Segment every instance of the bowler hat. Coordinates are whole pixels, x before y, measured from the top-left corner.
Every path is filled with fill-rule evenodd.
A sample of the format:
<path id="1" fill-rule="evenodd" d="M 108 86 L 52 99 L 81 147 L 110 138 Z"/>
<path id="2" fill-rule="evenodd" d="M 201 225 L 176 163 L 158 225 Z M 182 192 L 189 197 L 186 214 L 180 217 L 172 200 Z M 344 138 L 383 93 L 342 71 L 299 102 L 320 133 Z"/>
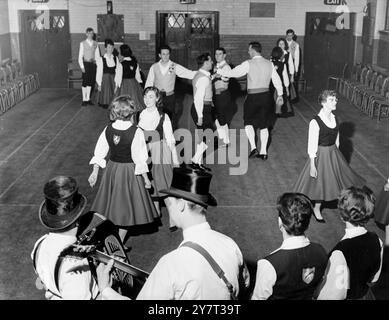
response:
<path id="1" fill-rule="evenodd" d="M 195 169 L 185 166 L 173 169 L 173 177 L 170 189 L 161 190 L 160 192 L 168 195 L 173 197 L 180 198 L 187 200 L 200 205 L 204 207 L 211 206 L 217 206 L 217 202 L 215 198 L 209 193 L 209 189 L 212 176 L 210 173 L 203 170 Z"/>
<path id="2" fill-rule="evenodd" d="M 82 214 L 87 202 L 86 197 L 78 192 L 78 188 L 76 180 L 74 178 L 65 176 L 57 176 L 46 183 L 44 187 L 44 193 L 45 199 L 42 203 L 39 210 L 39 218 L 42 224 L 48 229 L 54 231 L 58 231 L 66 228 L 73 224 Z"/>

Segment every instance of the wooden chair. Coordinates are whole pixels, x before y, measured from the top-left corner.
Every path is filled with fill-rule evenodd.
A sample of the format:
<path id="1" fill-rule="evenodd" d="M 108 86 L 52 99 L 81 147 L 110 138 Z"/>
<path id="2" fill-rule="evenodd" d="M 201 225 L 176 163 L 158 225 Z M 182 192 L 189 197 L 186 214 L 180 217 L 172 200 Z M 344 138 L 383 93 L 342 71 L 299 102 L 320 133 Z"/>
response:
<path id="1" fill-rule="evenodd" d="M 374 87 L 375 87 L 378 76 L 378 72 L 371 70 L 370 69 L 366 76 L 365 82 L 363 85 L 357 86 L 355 87 L 354 94 L 354 100 L 352 101 L 359 109 L 363 111 L 363 102 L 365 95 L 369 92 L 374 92 Z"/>
<path id="2" fill-rule="evenodd" d="M 362 97 L 362 102 L 361 100 L 362 105 L 361 109 L 366 113 L 370 115 L 369 106 L 372 97 L 375 96 L 380 96 L 381 90 L 384 83 L 384 76 L 381 74 L 379 74 L 377 72 L 377 76 L 373 82 L 373 79 L 370 83 L 370 87 L 369 89 L 364 91 Z"/>
<path id="3" fill-rule="evenodd" d="M 361 72 L 359 76 L 356 81 L 352 81 L 347 83 L 346 98 L 351 102 L 353 98 L 354 94 L 354 90 L 356 86 L 361 85 L 365 82 L 366 76 L 369 70 L 370 69 L 366 66 L 364 67 L 363 67 Z"/>
<path id="4" fill-rule="evenodd" d="M 375 115 L 377 115 L 377 122 L 379 122 L 382 115 L 383 116 L 388 115 L 389 103 L 389 77 L 387 77 L 384 81 L 382 87 L 380 95 L 374 96 L 371 98 L 371 102 L 369 105 L 369 109 L 371 118 L 374 118 Z"/>
<path id="5" fill-rule="evenodd" d="M 361 76 L 365 69 L 368 70 L 364 67 L 363 67 L 359 64 L 354 66 L 352 74 L 350 79 L 341 79 L 339 84 L 340 88 L 344 88 L 341 92 L 342 95 L 346 98 L 348 98 L 351 93 L 351 88 L 352 84 L 357 83 L 359 83 L 360 79 Z"/>
<path id="6" fill-rule="evenodd" d="M 76 83 L 82 83 L 82 72 L 78 64 L 78 62 L 73 61 L 69 61 L 67 68 L 68 82 L 68 88 L 70 88 L 70 85 Z"/>
<path id="7" fill-rule="evenodd" d="M 329 89 L 330 83 L 330 81 L 335 81 L 335 90 L 339 92 L 340 92 L 339 87 L 341 78 L 342 79 L 346 79 L 346 74 L 348 67 L 348 63 L 345 63 L 342 69 L 342 75 L 340 77 L 334 76 L 329 76 L 327 79 L 327 89 Z"/>
<path id="8" fill-rule="evenodd" d="M 364 77 L 361 77 L 360 82 L 359 84 L 354 84 L 352 90 L 350 101 L 353 104 L 359 109 L 361 106 L 358 100 L 358 95 L 359 97 L 360 92 L 367 88 L 368 88 L 374 72 L 371 68 L 368 68 L 367 72 L 366 72 Z"/>

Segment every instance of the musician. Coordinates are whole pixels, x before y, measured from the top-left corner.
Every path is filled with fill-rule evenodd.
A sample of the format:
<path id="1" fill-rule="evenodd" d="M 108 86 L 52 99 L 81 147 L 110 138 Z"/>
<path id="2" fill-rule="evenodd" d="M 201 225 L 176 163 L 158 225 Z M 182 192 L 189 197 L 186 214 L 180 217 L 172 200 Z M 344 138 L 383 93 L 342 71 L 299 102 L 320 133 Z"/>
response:
<path id="1" fill-rule="evenodd" d="M 31 256 L 38 278 L 37 286 L 42 284 L 45 290 L 45 297 L 50 300 L 59 300 L 63 299 L 76 300 L 83 300 L 96 299 L 99 293 L 97 284 L 92 274 L 91 267 L 86 259 L 82 259 L 76 260 L 66 256 L 62 257 L 60 255 L 63 250 L 74 244 L 77 240 L 78 223 L 84 212 L 87 202 L 86 197 L 78 192 L 78 188 L 76 180 L 70 177 L 62 176 L 58 176 L 47 182 L 44 187 L 44 193 L 45 199 L 42 203 L 39 210 L 39 217 L 41 224 L 50 232 L 38 240 L 35 244 Z"/>
<path id="2" fill-rule="evenodd" d="M 233 296 L 238 296 L 241 282 L 246 289 L 249 284 L 249 274 L 244 262 L 242 254 L 236 243 L 229 237 L 212 229 L 206 220 L 207 206 L 217 206 L 215 198 L 208 192 L 212 175 L 208 172 L 201 170 L 196 170 L 183 166 L 174 170 L 172 183 L 170 189 L 159 191 L 168 195 L 167 207 L 169 214 L 175 225 L 183 231 L 183 240 L 178 248 L 165 255 L 160 259 L 148 278 L 136 299 L 143 300 L 202 300 L 206 299 L 229 300 Z M 102 299 L 125 299 L 109 287 L 109 273 L 112 266 L 112 261 L 105 266 L 98 267 L 97 274 L 100 290 L 102 294 Z M 224 272 L 225 280 L 219 278 L 214 269 L 202 253 L 193 248 L 193 243 L 201 246 Z"/>

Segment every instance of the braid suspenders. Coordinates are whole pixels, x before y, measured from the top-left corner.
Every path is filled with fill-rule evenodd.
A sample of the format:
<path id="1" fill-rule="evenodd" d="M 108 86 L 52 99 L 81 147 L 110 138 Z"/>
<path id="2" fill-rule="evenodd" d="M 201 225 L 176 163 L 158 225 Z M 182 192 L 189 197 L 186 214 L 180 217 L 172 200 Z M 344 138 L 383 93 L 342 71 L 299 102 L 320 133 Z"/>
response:
<path id="1" fill-rule="evenodd" d="M 222 279 L 226 286 L 230 294 L 231 300 L 237 300 L 237 298 L 234 292 L 234 290 L 233 286 L 228 280 L 225 276 L 224 272 L 219 265 L 212 257 L 203 247 L 196 243 L 189 241 L 181 245 L 181 247 L 185 246 L 193 249 L 202 255 L 208 262 L 214 271 L 218 276 L 221 280 Z"/>

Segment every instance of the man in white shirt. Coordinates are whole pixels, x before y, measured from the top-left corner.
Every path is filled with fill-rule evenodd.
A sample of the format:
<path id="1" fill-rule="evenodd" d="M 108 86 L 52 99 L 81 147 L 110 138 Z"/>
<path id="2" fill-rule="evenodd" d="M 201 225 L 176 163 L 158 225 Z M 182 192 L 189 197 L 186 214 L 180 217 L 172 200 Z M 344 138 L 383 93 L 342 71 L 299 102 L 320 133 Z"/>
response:
<path id="1" fill-rule="evenodd" d="M 39 216 L 42 225 L 51 232 L 40 238 L 35 244 L 31 256 L 38 279 L 36 283 L 37 287 L 45 289 L 45 297 L 50 300 L 85 300 L 96 299 L 99 293 L 97 284 L 92 274 L 88 261 L 85 259 L 73 259 L 65 255 L 62 257 L 61 253 L 67 248 L 77 241 L 78 224 L 79 220 L 83 214 L 87 203 L 86 197 L 79 193 L 76 180 L 70 177 L 62 176 L 58 176 L 46 183 L 44 187 L 45 201 L 40 205 Z"/>
<path id="2" fill-rule="evenodd" d="M 145 88 L 152 86 L 156 87 L 163 93 L 163 111 L 168 114 L 172 122 L 173 130 L 177 129 L 178 121 L 178 115 L 176 111 L 176 105 L 175 92 L 174 92 L 176 77 L 184 78 L 192 80 L 197 71 L 192 71 L 170 60 L 171 47 L 164 45 L 159 48 L 159 55 L 160 61 L 153 64 L 150 68 L 147 79 L 145 84 Z"/>
<path id="3" fill-rule="evenodd" d="M 209 187 L 212 175 L 205 171 L 192 169 L 188 167 L 174 168 L 173 180 L 170 189 L 160 191 L 168 195 L 168 209 L 170 217 L 183 232 L 184 239 L 178 248 L 166 254 L 160 259 L 148 278 L 137 298 L 141 300 L 229 300 L 232 296 L 239 296 L 240 284 L 247 289 L 249 285 L 249 274 L 244 262 L 242 254 L 236 243 L 229 237 L 211 229 L 206 218 L 207 206 L 217 206 L 216 201 L 209 192 Z M 97 272 L 99 284 L 103 299 L 121 299 L 125 298 L 117 293 L 109 287 L 109 272 L 112 265 L 112 260 L 106 267 L 99 266 Z M 189 242 L 199 245 L 206 250 L 224 272 L 224 280 L 218 276 L 205 257 L 192 247 L 187 246 Z M 231 289 L 226 285 L 227 281 Z"/>
<path id="4" fill-rule="evenodd" d="M 96 62 L 100 56 L 98 47 L 97 42 L 93 40 L 94 34 L 93 28 L 88 27 L 86 30 L 86 39 L 80 43 L 78 61 L 80 67 L 82 72 L 82 106 L 93 105 L 90 98 L 91 92 L 91 88 L 95 85 L 96 67 Z"/>
<path id="5" fill-rule="evenodd" d="M 262 46 L 258 41 L 249 43 L 248 53 L 251 59 L 245 61 L 241 64 L 231 70 L 217 69 L 217 73 L 223 77 L 228 77 L 239 78 L 247 75 L 247 97 L 244 104 L 244 119 L 245 131 L 251 147 L 249 158 L 260 158 L 263 160 L 268 160 L 267 147 L 269 136 L 268 128 L 271 124 L 272 110 L 274 102 L 269 90 L 270 81 L 272 81 L 278 95 L 277 102 L 282 104 L 283 100 L 283 89 L 281 80 L 272 63 L 261 56 Z M 255 134 L 258 127 L 260 131 L 261 150 L 258 152 L 257 148 Z"/>
<path id="6" fill-rule="evenodd" d="M 294 67 L 294 74 L 293 85 L 294 85 L 297 97 L 294 99 L 294 103 L 298 101 L 298 83 L 300 72 L 300 49 L 299 44 L 293 39 L 296 37 L 295 33 L 293 29 L 288 29 L 286 32 L 286 38 L 288 45 L 288 50 L 292 59 Z"/>
<path id="7" fill-rule="evenodd" d="M 234 111 L 233 108 L 234 107 L 229 89 L 229 78 L 225 77 L 220 77 L 222 78 L 215 79 L 213 84 L 214 86 L 214 101 L 215 107 L 216 125 L 219 137 L 223 142 L 223 146 L 228 146 L 230 142 L 229 137 L 229 125 L 232 119 Z M 215 52 L 215 58 L 216 62 L 215 71 L 218 69 L 231 70 L 231 68 L 226 61 L 226 51 L 223 47 L 218 47 Z"/>
<path id="8" fill-rule="evenodd" d="M 196 58 L 199 69 L 192 80 L 193 92 L 193 103 L 191 109 L 191 115 L 193 120 L 196 125 L 197 129 L 204 130 L 210 129 L 213 133 L 215 129 L 215 110 L 212 102 L 213 96 L 211 71 L 213 67 L 213 62 L 209 53 L 204 53 Z M 214 136 L 209 133 L 205 133 L 201 142 L 196 147 L 196 152 L 192 159 L 193 164 L 202 166 L 203 155 L 205 151 L 211 144 Z"/>

